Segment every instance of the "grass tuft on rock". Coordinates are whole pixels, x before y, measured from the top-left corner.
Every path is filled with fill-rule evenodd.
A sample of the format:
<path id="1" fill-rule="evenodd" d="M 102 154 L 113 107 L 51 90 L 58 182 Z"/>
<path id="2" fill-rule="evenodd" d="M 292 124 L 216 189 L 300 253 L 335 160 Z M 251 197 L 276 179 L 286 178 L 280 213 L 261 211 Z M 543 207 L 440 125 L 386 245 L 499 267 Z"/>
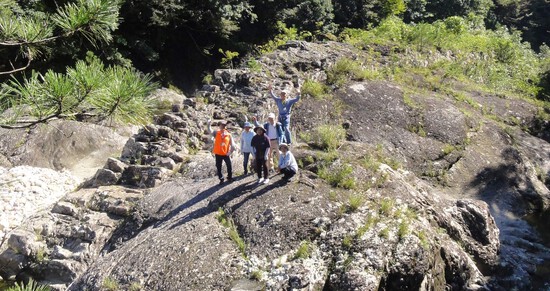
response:
<path id="1" fill-rule="evenodd" d="M 311 256 L 313 249 L 311 242 L 307 241 L 302 241 L 296 252 L 294 256 L 294 259 L 306 259 L 310 257 L 312 257 Z"/>

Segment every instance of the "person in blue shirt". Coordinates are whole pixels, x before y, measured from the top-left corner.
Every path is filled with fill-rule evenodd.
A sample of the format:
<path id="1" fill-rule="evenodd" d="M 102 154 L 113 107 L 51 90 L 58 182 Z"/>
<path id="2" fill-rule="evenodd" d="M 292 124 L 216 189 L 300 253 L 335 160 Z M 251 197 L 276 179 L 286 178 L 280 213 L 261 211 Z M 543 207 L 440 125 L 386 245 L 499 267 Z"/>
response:
<path id="1" fill-rule="evenodd" d="M 284 132 L 284 141 L 288 144 L 292 143 L 290 127 L 290 123 L 291 111 L 294 104 L 300 100 L 301 94 L 301 90 L 299 84 L 297 88 L 298 95 L 294 98 L 288 99 L 286 95 L 290 95 L 290 91 L 287 89 L 285 89 L 280 92 L 280 96 L 276 96 L 274 93 L 271 85 L 269 85 L 268 89 L 270 92 L 271 97 L 272 97 L 277 105 L 279 112 L 278 120 L 281 124 Z"/>
<path id="2" fill-rule="evenodd" d="M 252 126 L 250 122 L 245 122 L 244 127 L 244 129 L 241 135 L 240 142 L 240 146 L 241 152 L 243 155 L 243 161 L 244 175 L 248 175 L 248 164 L 250 156 L 253 151 L 251 144 L 252 138 L 254 137 L 255 133 L 251 130 Z"/>

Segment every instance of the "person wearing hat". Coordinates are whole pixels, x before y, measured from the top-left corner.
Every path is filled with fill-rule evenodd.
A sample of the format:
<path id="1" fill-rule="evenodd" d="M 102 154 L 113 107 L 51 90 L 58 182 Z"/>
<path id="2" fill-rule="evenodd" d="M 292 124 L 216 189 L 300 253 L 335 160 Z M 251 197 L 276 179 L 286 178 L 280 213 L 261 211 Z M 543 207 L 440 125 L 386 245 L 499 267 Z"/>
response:
<path id="1" fill-rule="evenodd" d="M 232 174 L 232 165 L 230 157 L 232 153 L 236 148 L 234 141 L 230 133 L 226 128 L 230 122 L 223 120 L 218 123 L 219 129 L 213 131 L 211 127 L 211 118 L 207 122 L 208 127 L 208 131 L 214 138 L 214 142 L 213 153 L 215 156 L 217 175 L 220 181 L 220 184 L 224 182 L 224 178 L 222 174 L 222 162 L 225 162 L 227 169 L 227 178 L 228 182 L 233 181 Z"/>
<path id="2" fill-rule="evenodd" d="M 301 91 L 299 83 L 297 89 L 298 94 L 295 98 L 287 99 L 287 98 L 291 93 L 289 89 L 285 89 L 280 92 L 280 96 L 276 96 L 273 91 L 272 86 L 273 85 L 269 85 L 268 89 L 270 92 L 271 97 L 272 97 L 277 105 L 279 112 L 278 121 L 281 123 L 284 134 L 284 139 L 285 143 L 291 144 L 292 142 L 290 128 L 290 121 L 291 111 L 294 104 L 299 101 L 301 96 Z"/>
<path id="3" fill-rule="evenodd" d="M 287 181 L 293 177 L 298 171 L 298 166 L 295 158 L 291 152 L 290 153 L 289 144 L 283 143 L 279 145 L 280 154 L 279 167 L 279 173 L 283 173 L 283 179 Z"/>
<path id="4" fill-rule="evenodd" d="M 273 160 L 278 161 L 279 157 L 279 151 L 277 150 L 280 143 L 282 143 L 284 138 L 284 132 L 281 123 L 275 121 L 275 113 L 269 113 L 268 118 L 268 122 L 264 123 L 263 127 L 266 132 L 265 133 L 270 141 L 270 146 L 272 150 L 269 155 L 267 161 L 267 165 L 269 170 L 274 170 L 274 164 Z M 253 116 L 254 125 L 258 126 L 260 125 L 256 117 Z"/>
<path id="5" fill-rule="evenodd" d="M 241 135 L 240 142 L 240 146 L 241 152 L 243 155 L 243 161 L 244 175 L 248 175 L 248 166 L 249 158 L 253 150 L 251 144 L 252 139 L 255 135 L 253 131 L 251 131 L 252 126 L 250 122 L 246 121 L 244 125 L 244 129 Z"/>
<path id="6" fill-rule="evenodd" d="M 265 132 L 266 132 L 262 126 L 258 125 L 253 129 L 256 134 L 252 139 L 251 144 L 253 152 L 253 156 L 256 164 L 256 171 L 258 178 L 258 183 L 262 183 L 266 184 L 269 183 L 267 161 L 270 150 L 270 141 Z"/>

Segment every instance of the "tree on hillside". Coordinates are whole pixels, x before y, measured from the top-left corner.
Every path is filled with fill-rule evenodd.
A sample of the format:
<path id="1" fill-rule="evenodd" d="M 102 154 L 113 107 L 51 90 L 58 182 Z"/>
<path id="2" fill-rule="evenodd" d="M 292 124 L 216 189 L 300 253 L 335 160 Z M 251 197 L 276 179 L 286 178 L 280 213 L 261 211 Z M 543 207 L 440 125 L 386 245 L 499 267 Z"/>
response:
<path id="1" fill-rule="evenodd" d="M 9 76 L 10 79 L 2 83 L 0 94 L 0 127 L 9 128 L 28 127 L 54 119 L 65 118 L 79 119 L 85 116 L 93 116 L 100 119 L 111 117 L 118 120 L 135 123 L 145 122 L 150 113 L 150 103 L 146 97 L 153 87 L 150 77 L 141 74 L 134 70 L 117 66 L 105 67 L 99 59 L 91 55 L 84 61 L 77 62 L 74 68 L 67 68 L 65 73 L 59 73 L 53 70 L 39 70 L 45 73 L 33 70 L 29 78 L 17 74 L 28 70 L 36 59 L 48 57 L 48 51 L 54 49 L 53 43 L 58 40 L 76 36 L 94 45 L 112 40 L 112 32 L 118 27 L 118 13 L 121 1 L 97 0 L 80 0 L 66 4 L 50 14 L 40 11 L 25 11 L 13 0 L 0 0 L 0 49 L 1 55 L 0 74 Z"/>
<path id="2" fill-rule="evenodd" d="M 236 37 L 243 24 L 256 21 L 256 16 L 252 11 L 252 7 L 248 1 L 235 0 L 205 1 L 157 0 L 127 0 L 123 5 L 121 11 L 122 21 L 119 30 L 115 33 L 124 40 L 118 45 L 121 52 L 133 60 L 133 64 L 138 68 L 153 73 L 164 81 L 165 86 L 174 84 L 189 91 L 195 89 L 188 84 L 196 84 L 198 80 L 196 76 L 205 70 L 217 67 L 216 59 L 220 60 L 223 56 L 218 53 L 219 49 L 235 51 L 244 51 Z"/>
<path id="3" fill-rule="evenodd" d="M 537 50 L 543 43 L 550 44 L 550 2 L 546 0 L 531 0 L 523 1 L 515 0 L 509 1 L 495 0 L 495 7 L 492 9 L 493 27 L 496 22 L 518 30 L 522 32 L 522 36 L 524 40 L 529 42 Z"/>

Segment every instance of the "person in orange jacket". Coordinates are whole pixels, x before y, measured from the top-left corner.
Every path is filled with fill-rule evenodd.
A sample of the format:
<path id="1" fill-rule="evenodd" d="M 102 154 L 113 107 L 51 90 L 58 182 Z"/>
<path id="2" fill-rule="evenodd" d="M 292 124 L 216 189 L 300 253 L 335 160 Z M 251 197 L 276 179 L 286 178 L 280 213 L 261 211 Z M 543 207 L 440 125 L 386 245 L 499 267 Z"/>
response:
<path id="1" fill-rule="evenodd" d="M 220 184 L 224 182 L 224 178 L 222 174 L 222 162 L 225 162 L 227 169 L 227 182 L 233 182 L 232 173 L 231 153 L 236 150 L 236 146 L 230 132 L 226 128 L 229 122 L 224 120 L 218 123 L 219 129 L 213 131 L 211 127 L 211 120 L 209 119 L 207 123 L 208 127 L 208 131 L 214 138 L 214 142 L 213 153 L 215 156 L 216 163 L 217 175 L 220 181 Z"/>

